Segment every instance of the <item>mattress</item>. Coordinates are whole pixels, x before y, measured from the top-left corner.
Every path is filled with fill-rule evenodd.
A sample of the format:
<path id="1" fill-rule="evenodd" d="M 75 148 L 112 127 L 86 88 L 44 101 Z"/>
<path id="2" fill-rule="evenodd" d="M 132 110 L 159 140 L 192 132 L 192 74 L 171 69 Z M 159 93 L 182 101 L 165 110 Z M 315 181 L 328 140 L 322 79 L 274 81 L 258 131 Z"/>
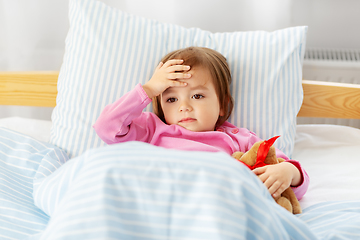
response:
<path id="1" fill-rule="evenodd" d="M 41 141 L 48 142 L 50 138 L 51 125 L 52 127 L 51 121 L 42 120 L 29 118 L 17 117 L 9 117 L 5 118 L 0 118 L 0 127 L 4 127 L 13 130 L 27 135 Z"/>

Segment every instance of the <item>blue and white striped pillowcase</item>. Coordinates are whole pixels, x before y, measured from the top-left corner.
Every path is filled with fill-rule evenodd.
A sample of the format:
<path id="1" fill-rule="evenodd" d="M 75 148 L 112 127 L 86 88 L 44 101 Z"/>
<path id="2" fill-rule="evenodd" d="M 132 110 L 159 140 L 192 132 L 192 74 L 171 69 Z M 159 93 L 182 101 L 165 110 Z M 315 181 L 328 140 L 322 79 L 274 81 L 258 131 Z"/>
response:
<path id="1" fill-rule="evenodd" d="M 283 136 L 277 141 L 277 147 L 290 156 L 292 152 L 295 134 L 296 116 L 302 101 L 302 62 L 305 46 L 307 27 L 296 27 L 270 32 L 257 31 L 251 32 L 213 33 L 195 28 L 187 29 L 177 25 L 162 23 L 157 21 L 131 15 L 109 7 L 97 0 L 70 0 L 70 28 L 66 41 L 66 50 L 59 78 L 57 103 L 52 116 L 53 125 L 50 142 L 66 150 L 71 157 L 77 156 L 88 149 L 104 145 L 91 128 L 103 108 L 129 91 L 138 83 L 144 83 L 151 77 L 152 73 L 162 56 L 173 50 L 190 46 L 202 46 L 214 49 L 222 53 L 228 60 L 233 76 L 232 93 L 236 103 L 234 111 L 229 121 L 238 126 L 248 128 L 264 139 L 277 135 Z M 151 105 L 146 110 L 151 112 Z"/>

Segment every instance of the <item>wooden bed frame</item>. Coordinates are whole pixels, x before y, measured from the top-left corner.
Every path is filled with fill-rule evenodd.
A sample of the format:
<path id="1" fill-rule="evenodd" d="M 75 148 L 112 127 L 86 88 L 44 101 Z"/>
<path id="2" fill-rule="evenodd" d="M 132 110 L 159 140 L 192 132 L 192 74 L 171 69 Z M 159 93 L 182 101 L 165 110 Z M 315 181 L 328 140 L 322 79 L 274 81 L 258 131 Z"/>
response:
<path id="1" fill-rule="evenodd" d="M 360 119 L 360 85 L 354 84 L 332 83 L 315 81 L 303 80 L 304 100 L 298 116 L 301 117 L 318 117 L 335 118 Z M 53 72 L 41 71 L 39 72 L 0 72 L 0 105 L 16 105 L 27 106 L 50 107 L 55 107 L 56 103 L 57 87 L 57 81 L 59 72 L 55 71 Z"/>

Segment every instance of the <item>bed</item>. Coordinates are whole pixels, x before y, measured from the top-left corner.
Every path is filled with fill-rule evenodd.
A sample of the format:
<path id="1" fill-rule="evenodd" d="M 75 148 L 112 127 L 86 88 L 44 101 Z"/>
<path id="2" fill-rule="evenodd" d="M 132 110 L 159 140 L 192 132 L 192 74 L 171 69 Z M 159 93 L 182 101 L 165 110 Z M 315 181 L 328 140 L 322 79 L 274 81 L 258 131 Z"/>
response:
<path id="1" fill-rule="evenodd" d="M 7 239 L 355 239 L 360 238 L 360 178 L 357 171 L 360 167 L 359 149 L 360 143 L 360 129 L 335 125 L 296 125 L 296 117 L 320 117 L 360 119 L 360 86 L 355 84 L 331 83 L 301 79 L 301 70 L 307 27 L 297 27 L 272 32 L 212 33 L 198 29 L 188 29 L 126 14 L 95 0 L 71 0 L 69 14 L 70 26 L 63 63 L 59 72 L 0 72 L 0 104 L 43 107 L 54 107 L 51 121 L 13 117 L 0 119 L 0 239 Z M 236 104 L 230 122 L 252 129 L 263 138 L 281 134 L 277 147 L 302 164 L 310 176 L 310 189 L 300 201 L 303 214 L 292 215 L 275 203 L 261 182 L 245 167 L 224 153 L 191 152 L 160 148 L 137 142 L 132 142 L 107 146 L 99 140 L 91 127 L 103 107 L 149 77 L 162 53 L 190 44 L 211 47 L 223 53 L 228 58 L 234 79 L 232 89 Z"/>
<path id="2" fill-rule="evenodd" d="M 360 130 L 351 127 L 331 125 L 298 125 L 293 158 L 301 162 L 311 177 L 310 189 L 300 202 L 303 209 L 303 213 L 295 217 L 305 222 L 319 239 L 354 239 L 360 236 L 360 232 L 357 225 L 360 214 L 360 205 L 359 178 L 358 171 L 360 164 L 358 152 L 360 144 Z M 28 187 L 18 175 L 14 180 L 7 174 L 2 164 L 1 185 L 1 219 L 2 223 L 0 235 L 3 239 L 16 239 L 41 236 L 50 220 L 49 215 L 53 214 L 51 210 L 41 210 L 32 201 L 31 183 Z M 303 80 L 304 96 L 304 101 L 298 117 L 339 117 L 360 118 L 359 100 L 360 92 L 360 86 L 348 84 L 332 84 L 324 82 Z M 1 72 L 0 81 L 2 88 L 0 103 L 8 105 L 43 106 L 55 106 L 56 100 L 58 72 Z M 25 156 L 29 156 L 29 163 L 22 163 L 15 172 L 15 176 L 32 167 L 30 159 L 41 160 L 30 155 L 46 156 L 43 151 L 51 153 L 51 145 L 46 145 L 50 138 L 51 121 L 11 117 L 0 119 L 1 143 L 1 159 L 4 164 L 4 146 L 15 139 L 20 142 L 11 147 L 13 151 L 25 151 Z M 45 239 L 65 239 L 81 235 L 82 232 L 67 230 L 66 234 L 51 235 L 48 231 Z M 60 150 L 56 150 L 57 165 L 55 169 L 68 160 L 64 155 L 61 159 Z M 108 232 L 115 231 L 114 238 L 121 236 L 125 238 L 126 232 L 118 231 L 108 226 Z M 90 234 L 96 239 L 96 228 L 90 230 L 87 225 L 83 230 L 84 234 Z M 23 144 L 34 145 L 35 141 L 39 146 L 31 151 Z M 69 215 L 60 221 L 72 221 L 71 213 L 76 212 L 73 208 Z M 93 198 L 92 195 L 80 200 L 82 204 L 89 204 L 84 200 Z M 138 234 L 138 239 L 147 239 L 146 235 Z M 229 236 L 227 232 L 222 232 L 226 236 L 237 240 L 236 236 Z M 305 232 L 300 239 L 312 236 Z M 57 192 L 66 190 L 54 187 Z M 157 205 L 155 199 L 150 205 Z M 121 221 L 117 224 L 131 224 Z M 105 189 L 110 186 L 102 185 Z M 138 146 L 124 146 L 129 148 Z M 69 183 L 75 179 L 68 179 Z M 225 239 L 215 237 L 212 239 Z M 35 170 L 39 166 L 33 166 Z M 248 237 L 252 239 L 251 233 Z"/>

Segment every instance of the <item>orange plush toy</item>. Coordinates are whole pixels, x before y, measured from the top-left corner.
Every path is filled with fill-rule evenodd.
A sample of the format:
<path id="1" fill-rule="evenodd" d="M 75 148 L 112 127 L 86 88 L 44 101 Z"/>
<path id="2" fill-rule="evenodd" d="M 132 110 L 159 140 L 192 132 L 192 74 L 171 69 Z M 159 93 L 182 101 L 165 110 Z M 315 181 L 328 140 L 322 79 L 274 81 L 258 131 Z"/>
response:
<path id="1" fill-rule="evenodd" d="M 272 146 L 275 141 L 279 136 L 267 140 L 258 142 L 253 145 L 251 149 L 245 153 L 241 152 L 235 152 L 232 156 L 239 161 L 240 161 L 246 165 L 252 170 L 259 167 L 272 164 L 276 164 L 280 163 L 284 161 L 284 159 L 276 157 L 276 153 L 274 145 Z M 301 207 L 291 187 L 289 187 L 282 193 L 280 197 L 274 198 L 278 204 L 286 209 L 290 212 L 294 214 L 298 214 L 302 212 Z"/>

